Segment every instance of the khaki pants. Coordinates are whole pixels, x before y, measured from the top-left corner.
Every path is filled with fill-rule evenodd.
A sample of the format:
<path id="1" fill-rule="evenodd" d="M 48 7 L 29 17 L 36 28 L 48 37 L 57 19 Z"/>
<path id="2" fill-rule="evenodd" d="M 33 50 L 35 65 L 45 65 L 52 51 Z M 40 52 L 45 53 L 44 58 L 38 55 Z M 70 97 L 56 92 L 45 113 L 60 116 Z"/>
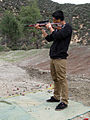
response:
<path id="1" fill-rule="evenodd" d="M 52 78 L 54 82 L 54 98 L 57 98 L 55 99 L 60 100 L 66 104 L 68 104 L 68 86 L 66 78 L 66 59 L 51 59 L 50 65 L 51 73 Z"/>

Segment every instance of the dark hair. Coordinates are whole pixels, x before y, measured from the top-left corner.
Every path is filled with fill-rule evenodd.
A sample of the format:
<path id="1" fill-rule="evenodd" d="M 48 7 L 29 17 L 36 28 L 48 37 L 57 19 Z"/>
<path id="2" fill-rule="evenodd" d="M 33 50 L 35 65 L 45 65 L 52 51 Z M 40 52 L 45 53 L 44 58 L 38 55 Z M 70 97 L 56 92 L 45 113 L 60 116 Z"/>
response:
<path id="1" fill-rule="evenodd" d="M 64 15 L 62 11 L 60 10 L 55 11 L 52 15 L 57 21 L 59 18 L 62 22 L 64 19 Z"/>

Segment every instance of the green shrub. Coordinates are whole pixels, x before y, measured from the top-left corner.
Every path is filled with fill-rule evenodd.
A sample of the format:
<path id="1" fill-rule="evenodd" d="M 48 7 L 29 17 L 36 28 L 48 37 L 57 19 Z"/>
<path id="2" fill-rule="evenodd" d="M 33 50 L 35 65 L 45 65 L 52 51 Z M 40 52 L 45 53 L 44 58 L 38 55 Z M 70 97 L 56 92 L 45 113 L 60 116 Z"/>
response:
<path id="1" fill-rule="evenodd" d="M 5 12 L 3 16 L 0 24 L 0 28 L 2 35 L 6 37 L 7 38 L 5 42 L 8 44 L 6 45 L 12 49 L 12 46 L 14 46 L 14 43 L 16 45 L 18 41 L 19 37 L 20 38 L 22 31 L 21 33 L 21 28 L 19 23 L 16 19 L 16 18 L 13 14 L 13 13 L 9 11 L 5 11 Z"/>
<path id="2" fill-rule="evenodd" d="M 7 47 L 0 45 L 0 52 L 4 51 L 8 51 L 11 50 Z"/>

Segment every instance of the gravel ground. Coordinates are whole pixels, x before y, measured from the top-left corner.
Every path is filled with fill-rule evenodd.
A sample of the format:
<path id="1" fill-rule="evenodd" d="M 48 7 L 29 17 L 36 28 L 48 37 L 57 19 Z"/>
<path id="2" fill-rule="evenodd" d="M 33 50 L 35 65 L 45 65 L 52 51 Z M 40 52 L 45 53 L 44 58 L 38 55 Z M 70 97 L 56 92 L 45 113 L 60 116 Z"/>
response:
<path id="1" fill-rule="evenodd" d="M 1 55 L 0 64 L 0 97 L 7 97 L 11 96 L 22 95 L 24 96 L 26 93 L 38 90 L 48 89 L 47 88 L 51 86 L 49 85 L 54 83 L 53 82 L 50 73 L 49 67 L 49 63 L 48 50 L 42 50 L 40 54 L 39 52 L 41 51 L 39 50 L 40 51 L 35 54 L 26 58 L 26 54 L 25 57 L 25 59 L 20 60 L 17 62 L 18 61 L 12 62 L 12 60 L 10 58 L 11 57 L 9 53 L 9 56 L 10 61 L 5 60 L 5 56 L 8 57 L 6 56 L 8 55 L 4 55 L 4 59 L 3 61 L 2 57 Z M 68 59 L 68 64 L 67 68 L 68 68 L 67 74 L 67 78 L 69 87 L 69 99 L 72 100 L 80 102 L 87 106 L 90 106 L 90 63 L 89 61 L 90 47 L 86 48 L 87 47 L 80 47 L 77 49 L 73 48 L 71 52 L 71 50 L 69 51 L 70 55 L 70 56 Z M 90 113 L 88 113 L 80 117 L 78 117 L 72 120 L 82 120 L 86 117 L 89 117 L 90 119 Z M 12 53 L 14 57 L 15 59 L 15 57 L 12 51 L 11 53 Z M 28 51 L 28 55 L 30 54 Z M 46 66 L 46 68 L 44 67 L 42 66 Z M 84 51 L 85 54 L 83 54 Z M 19 57 L 19 56 L 20 55 L 16 56 Z M 22 55 L 21 58 L 23 58 Z M 36 55 L 37 53 L 37 57 Z M 45 58 L 46 56 L 46 60 Z M 78 59 L 78 63 L 77 61 Z M 83 52 L 82 51 L 83 49 Z M 18 54 L 18 51 L 17 52 Z M 33 52 L 34 54 L 34 51 Z M 80 52 L 77 52 L 78 51 Z M 81 55 L 83 56 L 80 56 Z M 46 69 L 43 69 L 44 68 Z"/>

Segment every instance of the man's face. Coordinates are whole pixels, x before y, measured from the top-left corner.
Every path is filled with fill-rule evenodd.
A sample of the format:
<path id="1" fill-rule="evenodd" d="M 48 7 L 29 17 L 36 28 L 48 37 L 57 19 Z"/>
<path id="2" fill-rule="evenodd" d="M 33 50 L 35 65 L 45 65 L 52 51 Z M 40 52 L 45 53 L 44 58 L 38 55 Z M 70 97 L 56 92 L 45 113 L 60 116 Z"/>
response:
<path id="1" fill-rule="evenodd" d="M 56 23 L 60 23 L 61 22 L 59 18 L 58 20 L 53 17 L 53 22 Z"/>

